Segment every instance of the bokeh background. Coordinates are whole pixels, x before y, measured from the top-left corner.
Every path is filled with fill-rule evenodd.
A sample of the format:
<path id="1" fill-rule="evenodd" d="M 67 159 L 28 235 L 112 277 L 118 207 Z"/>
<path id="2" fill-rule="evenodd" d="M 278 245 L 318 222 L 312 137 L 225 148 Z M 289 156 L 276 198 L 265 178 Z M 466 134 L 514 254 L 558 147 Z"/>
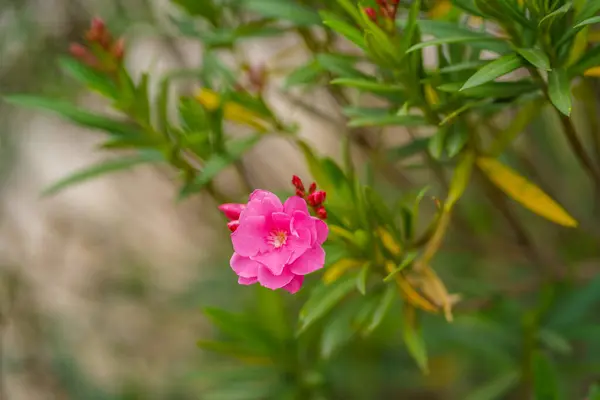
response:
<path id="1" fill-rule="evenodd" d="M 142 167 L 75 186 L 52 197 L 40 197 L 40 192 L 56 180 L 107 155 L 96 150 L 102 137 L 51 116 L 0 104 L 0 396 L 1 400 L 94 399 L 208 399 L 204 394 L 212 379 L 206 373 L 215 360 L 197 349 L 196 340 L 214 333 L 200 313 L 200 307 L 215 306 L 238 310 L 254 292 L 239 288 L 227 262 L 231 253 L 228 232 L 212 198 L 202 194 L 178 203 L 176 176 L 167 168 Z M 106 111 L 108 105 L 85 92 L 60 72 L 54 61 L 86 29 L 92 16 L 101 16 L 113 30 L 126 36 L 129 68 L 137 74 L 148 70 L 156 79 L 169 70 L 200 65 L 199 42 L 181 37 L 169 19 L 172 7 L 167 0 L 0 0 L 0 94 L 28 92 L 74 99 L 87 107 Z M 452 328 L 439 321 L 429 322 L 426 339 L 431 346 L 431 375 L 423 378 L 403 348 L 400 336 L 395 330 L 339 357 L 330 379 L 351 398 L 463 399 L 491 376 L 496 377 L 469 399 L 489 399 L 514 383 L 517 375 L 501 372 L 514 366 L 501 345 L 512 345 L 519 322 L 504 317 L 512 308 L 492 323 L 461 314 Z M 519 209 L 516 216 L 536 233 L 527 238 L 543 251 L 544 259 L 576 266 L 578 282 L 590 283 L 600 268 L 592 189 L 556 129 L 556 117 L 550 112 L 531 126 L 531 135 L 518 142 L 512 159 L 581 221 L 585 233 L 567 233 Z M 519 271 L 531 267 L 509 224 L 494 217 L 488 205 L 474 194 L 462 211 L 478 237 L 471 242 L 452 242 L 437 262 L 446 267 L 443 275 L 449 286 L 474 297 L 498 286 L 510 296 L 528 289 L 528 277 Z M 266 94 L 281 116 L 301 125 L 301 134 L 321 152 L 339 158 L 340 137 L 346 133 L 340 109 L 329 95 L 316 89 L 291 95 L 284 94 L 276 78 Z M 309 176 L 300 154 L 286 142 L 270 138 L 261 142 L 243 158 L 250 185 L 275 191 L 288 190 L 291 175 Z M 247 41 L 236 56 L 281 72 L 281 77 L 309 56 L 306 48 L 292 36 Z M 600 332 L 596 326 L 582 334 L 592 345 L 574 350 L 563 339 L 548 336 L 546 345 L 564 356 L 562 367 L 578 365 L 576 391 L 581 394 L 600 372 Z M 370 148 L 398 144 L 407 140 L 406 132 L 387 130 L 385 134 L 359 139 L 355 155 L 359 164 Z M 216 182 L 222 192 L 241 199 L 244 195 L 236 171 L 225 171 Z M 431 182 L 429 172 L 409 171 L 414 184 Z M 388 181 L 405 178 L 393 168 L 383 171 Z M 190 92 L 198 84 L 184 81 L 177 90 Z M 586 307 L 597 307 L 595 288 Z M 380 189 L 396 196 L 399 192 L 383 184 Z M 444 193 L 433 184 L 433 193 Z"/>

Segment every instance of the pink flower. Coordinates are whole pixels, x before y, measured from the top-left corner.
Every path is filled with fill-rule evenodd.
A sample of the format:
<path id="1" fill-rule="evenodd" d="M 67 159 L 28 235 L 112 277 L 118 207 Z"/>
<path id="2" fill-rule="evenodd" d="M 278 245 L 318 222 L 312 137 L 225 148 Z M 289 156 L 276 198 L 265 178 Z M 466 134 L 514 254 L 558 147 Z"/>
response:
<path id="1" fill-rule="evenodd" d="M 321 246 L 328 236 L 328 228 L 326 223 L 310 215 L 306 202 L 303 198 L 296 196 L 291 197 L 282 204 L 279 198 L 269 191 L 257 190 L 252 193 L 246 206 L 241 212 L 237 229 L 231 235 L 234 251 L 230 264 L 235 273 L 239 276 L 238 283 L 245 285 L 257 283 L 272 290 L 282 288 L 293 294 L 300 289 L 305 275 L 323 268 L 326 254 Z"/>

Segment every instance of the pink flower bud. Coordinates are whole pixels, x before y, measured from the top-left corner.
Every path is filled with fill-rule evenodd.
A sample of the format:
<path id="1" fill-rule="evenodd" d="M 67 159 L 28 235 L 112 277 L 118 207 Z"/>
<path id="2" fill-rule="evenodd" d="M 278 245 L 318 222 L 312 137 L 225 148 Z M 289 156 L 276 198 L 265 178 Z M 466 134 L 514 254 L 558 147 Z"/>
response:
<path id="1" fill-rule="evenodd" d="M 313 193 L 308 196 L 308 202 L 311 206 L 316 207 L 318 207 L 322 205 L 326 198 L 326 192 L 322 191 L 318 191 Z"/>
<path id="2" fill-rule="evenodd" d="M 310 185 L 309 190 L 309 194 L 311 194 L 315 192 L 317 187 L 316 183 L 314 182 Z"/>
<path id="3" fill-rule="evenodd" d="M 239 219 L 241 213 L 245 206 L 244 204 L 230 203 L 226 203 L 224 204 L 223 204 L 218 207 L 221 212 L 223 212 L 226 218 L 231 221 L 235 221 Z"/>
<path id="4" fill-rule="evenodd" d="M 293 174 L 292 183 L 295 187 L 298 190 L 304 192 L 305 189 L 302 181 L 298 176 L 294 175 Z"/>
<path id="5" fill-rule="evenodd" d="M 317 214 L 320 219 L 323 220 L 327 219 L 327 212 L 324 207 L 321 206 L 321 207 L 317 209 Z"/>

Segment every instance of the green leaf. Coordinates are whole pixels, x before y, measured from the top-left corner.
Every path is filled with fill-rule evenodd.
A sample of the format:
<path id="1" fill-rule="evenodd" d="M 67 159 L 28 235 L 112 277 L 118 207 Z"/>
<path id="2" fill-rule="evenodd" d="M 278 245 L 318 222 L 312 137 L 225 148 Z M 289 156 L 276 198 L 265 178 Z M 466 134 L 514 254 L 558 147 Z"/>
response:
<path id="1" fill-rule="evenodd" d="M 321 340 L 321 355 L 325 360 L 331 357 L 335 351 L 352 339 L 357 330 L 353 325 L 353 320 L 362 299 L 355 299 L 344 306 L 338 313 L 333 315 L 325 321 L 325 325 Z"/>
<path id="2" fill-rule="evenodd" d="M 460 153 L 460 152 L 468 142 L 469 136 L 468 128 L 460 121 L 458 121 L 451 126 L 450 127 L 448 137 L 446 138 L 445 145 L 446 151 L 449 157 L 453 157 Z"/>
<path id="3" fill-rule="evenodd" d="M 555 400 L 559 399 L 558 382 L 558 377 L 550 360 L 541 352 L 536 352 L 533 358 L 534 382 L 534 400 Z"/>
<path id="4" fill-rule="evenodd" d="M 352 18 L 358 24 L 363 28 L 366 26 L 359 10 L 356 5 L 356 3 L 350 0 L 337 0 L 337 2 Z"/>
<path id="5" fill-rule="evenodd" d="M 355 58 L 333 53 L 329 54 L 320 53 L 316 55 L 316 59 L 322 68 L 334 74 L 342 77 L 346 77 L 364 79 L 368 78 L 354 67 L 356 60 Z"/>
<path id="6" fill-rule="evenodd" d="M 478 69 L 482 66 L 486 64 L 486 62 L 481 60 L 476 61 L 469 61 L 451 65 L 441 68 L 437 71 L 441 74 L 449 73 L 466 71 L 467 70 Z"/>
<path id="7" fill-rule="evenodd" d="M 341 19 L 335 14 L 331 13 L 327 11 L 320 11 L 319 13 L 323 21 L 324 25 L 330 28 L 334 31 L 340 34 L 350 41 L 357 45 L 359 47 L 364 49 L 366 45 L 362 32 L 358 29 L 345 21 Z"/>
<path id="8" fill-rule="evenodd" d="M 547 329 L 541 329 L 538 333 L 538 337 L 539 341 L 543 344 L 550 350 L 561 355 L 570 356 L 573 352 L 573 348 L 566 338 L 555 332 Z"/>
<path id="9" fill-rule="evenodd" d="M 495 37 L 479 36 L 468 35 L 466 36 L 452 36 L 444 37 L 424 42 L 419 43 L 410 47 L 407 51 L 408 53 L 428 47 L 454 43 L 469 43 L 485 41 L 498 41 L 503 39 Z"/>
<path id="10" fill-rule="evenodd" d="M 411 251 L 406 254 L 403 259 L 399 266 L 391 272 L 384 278 L 384 282 L 388 282 L 394 278 L 396 274 L 397 274 L 402 271 L 407 267 L 410 266 L 419 254 L 419 252 L 415 251 Z"/>
<path id="11" fill-rule="evenodd" d="M 554 69 L 548 73 L 548 94 L 551 101 L 558 110 L 565 115 L 570 116 L 572 104 L 571 102 L 570 81 L 565 70 L 563 69 Z"/>
<path id="12" fill-rule="evenodd" d="M 428 138 L 415 138 L 417 139 L 410 140 L 407 144 L 397 147 L 388 150 L 388 158 L 391 160 L 401 160 L 415 155 L 423 152 L 427 150 L 430 139 Z"/>
<path id="13" fill-rule="evenodd" d="M 389 311 L 393 303 L 396 298 L 396 293 L 395 286 L 390 284 L 391 285 L 387 285 L 385 291 L 381 294 L 380 299 L 377 306 L 374 311 L 370 320 L 364 329 L 363 332 L 364 335 L 370 335 L 382 322 Z"/>
<path id="14" fill-rule="evenodd" d="M 386 116 L 370 117 L 360 117 L 352 119 L 348 124 L 349 127 L 381 126 L 406 126 L 410 127 L 417 126 L 425 126 L 429 124 L 424 117 L 415 115 L 384 115 Z"/>
<path id="15" fill-rule="evenodd" d="M 471 152 L 466 152 L 459 162 L 454 172 L 450 185 L 448 196 L 443 207 L 447 210 L 451 209 L 457 201 L 461 198 L 469 183 L 473 167 L 475 163 L 475 155 Z"/>
<path id="16" fill-rule="evenodd" d="M 141 153 L 135 156 L 125 157 L 105 161 L 80 170 L 62 179 L 43 190 L 42 195 L 46 196 L 55 194 L 69 187 L 98 177 L 105 174 L 117 172 L 129 169 L 140 164 L 155 163 L 165 161 L 164 156 L 159 152 L 149 152 Z"/>
<path id="17" fill-rule="evenodd" d="M 317 83 L 319 78 L 325 70 L 321 66 L 315 59 L 309 62 L 300 66 L 290 73 L 286 78 L 284 85 L 286 89 L 297 86 Z"/>
<path id="18" fill-rule="evenodd" d="M 600 66 L 600 46 L 595 46 L 584 53 L 584 55 L 573 65 L 569 69 L 569 76 L 574 76 L 583 74 L 587 70 L 593 67 Z"/>
<path id="19" fill-rule="evenodd" d="M 509 98 L 522 95 L 539 90 L 539 87 L 530 80 L 522 80 L 515 82 L 491 82 L 478 86 L 465 89 L 461 89 L 464 84 L 458 83 L 449 83 L 438 86 L 437 89 L 444 92 L 455 93 L 469 97 L 480 98 Z"/>
<path id="20" fill-rule="evenodd" d="M 338 279 L 329 285 L 322 285 L 313 290 L 309 298 L 300 311 L 300 323 L 299 334 L 305 331 L 317 321 L 325 315 L 334 307 L 355 288 L 356 277 L 353 275 L 348 275 Z"/>
<path id="21" fill-rule="evenodd" d="M 449 129 L 445 126 L 439 128 L 437 132 L 431 137 L 428 140 L 428 150 L 430 155 L 436 160 L 441 158 L 445 147 L 445 142 Z"/>
<path id="22" fill-rule="evenodd" d="M 309 8 L 288 0 L 246 0 L 245 4 L 247 8 L 266 17 L 290 21 L 296 25 L 301 26 L 306 26 L 317 25 L 321 23 L 321 20 L 318 14 Z"/>
<path id="23" fill-rule="evenodd" d="M 511 49 L 508 43 L 503 41 L 494 41 L 495 37 L 485 32 L 475 31 L 459 25 L 453 22 L 431 20 L 425 19 L 419 19 L 418 24 L 423 35 L 431 35 L 437 38 L 469 36 L 486 40 L 471 42 L 471 46 L 480 50 L 489 50 L 499 54 L 509 53 Z"/>
<path id="24" fill-rule="evenodd" d="M 356 283 L 357 290 L 364 296 L 366 293 L 366 287 L 370 269 L 371 265 L 370 263 L 366 263 L 362 268 L 360 272 L 357 276 Z"/>
<path id="25" fill-rule="evenodd" d="M 550 62 L 548 56 L 542 51 L 538 49 L 534 48 L 525 49 L 519 48 L 515 50 L 531 64 L 537 68 L 548 71 L 550 70 Z"/>
<path id="26" fill-rule="evenodd" d="M 597 276 L 586 285 L 576 289 L 567 296 L 564 296 L 554 310 L 551 311 L 546 327 L 558 330 L 566 330 L 570 327 L 582 322 L 585 318 L 597 305 L 600 301 L 600 276 Z"/>
<path id="27" fill-rule="evenodd" d="M 539 115 L 543 107 L 546 103 L 544 98 L 539 97 L 521 107 L 515 117 L 510 122 L 507 128 L 498 134 L 490 147 L 489 154 L 494 157 L 499 156 L 518 135 L 525 130 L 530 123 Z"/>
<path id="28" fill-rule="evenodd" d="M 92 89 L 112 99 L 116 99 L 119 95 L 119 91 L 113 80 L 106 74 L 102 74 L 92 68 L 87 66 L 72 58 L 63 57 L 59 59 L 59 64 L 61 68 L 75 79 Z"/>
<path id="29" fill-rule="evenodd" d="M 272 343 L 268 335 L 246 315 L 242 314 L 232 313 L 221 309 L 208 307 L 203 310 L 204 314 L 222 333 L 233 339 L 238 343 L 242 343 L 248 345 L 251 349 L 254 345 L 256 351 L 255 354 L 268 354 L 272 349 Z"/>
<path id="30" fill-rule="evenodd" d="M 170 0 L 174 3 L 177 4 L 187 11 L 191 16 L 197 17 L 199 16 L 204 18 L 210 22 L 215 26 L 219 25 L 220 17 L 220 8 L 216 6 L 212 0 L 205 0 L 201 1 L 195 0 Z"/>
<path id="31" fill-rule="evenodd" d="M 200 172 L 192 182 L 184 187 L 180 193 L 180 198 L 184 198 L 202 189 L 209 183 L 223 170 L 241 158 L 244 153 L 255 145 L 260 139 L 260 135 L 253 135 L 246 138 L 228 141 L 225 146 L 225 152 L 221 154 L 217 153 L 213 154 L 208 160 Z"/>
<path id="32" fill-rule="evenodd" d="M 106 116 L 95 114 L 78 108 L 71 104 L 54 99 L 40 97 L 27 95 L 11 95 L 4 98 L 9 104 L 53 112 L 79 125 L 86 127 L 105 131 L 114 135 L 136 137 L 142 136 L 142 132 L 134 125 L 124 121 L 115 120 Z"/>
<path id="33" fill-rule="evenodd" d="M 600 400 L 600 384 L 596 383 L 590 387 L 586 400 Z"/>
<path id="34" fill-rule="evenodd" d="M 522 59 L 516 54 L 508 54 L 497 59 L 487 64 L 470 77 L 464 84 L 460 90 L 464 90 L 470 88 L 486 83 L 511 72 L 517 69 L 523 65 Z"/>
<path id="35" fill-rule="evenodd" d="M 501 399 L 514 388 L 518 385 L 520 377 L 520 372 L 515 369 L 502 374 L 496 378 L 478 388 L 469 394 L 464 400 L 496 400 Z"/>
<path id="36" fill-rule="evenodd" d="M 427 374 L 429 372 L 427 350 L 416 321 L 416 313 L 415 309 L 405 303 L 404 310 L 404 314 L 402 330 L 403 334 L 403 338 L 409 352 L 423 373 Z"/>
<path id="37" fill-rule="evenodd" d="M 377 92 L 402 92 L 403 88 L 399 86 L 393 84 L 378 82 L 372 80 L 364 79 L 342 78 L 338 78 L 331 81 L 330 83 L 336 85 L 340 85 L 359 89 L 364 91 Z"/>
<path id="38" fill-rule="evenodd" d="M 570 1 L 565 4 L 552 12 L 543 17 L 539 22 L 538 25 L 541 26 L 543 25 L 550 26 L 556 18 L 557 16 L 562 15 L 566 13 L 571 9 L 572 5 L 573 5 L 571 1 Z"/>
<path id="39" fill-rule="evenodd" d="M 577 29 L 582 27 L 600 22 L 600 16 L 596 16 L 584 20 L 575 25 L 573 28 Z"/>

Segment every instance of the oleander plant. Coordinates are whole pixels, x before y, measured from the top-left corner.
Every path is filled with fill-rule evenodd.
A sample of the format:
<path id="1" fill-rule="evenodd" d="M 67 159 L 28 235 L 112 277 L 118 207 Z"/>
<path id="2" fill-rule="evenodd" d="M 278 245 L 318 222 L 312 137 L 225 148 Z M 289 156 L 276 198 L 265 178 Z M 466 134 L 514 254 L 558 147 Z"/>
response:
<path id="1" fill-rule="evenodd" d="M 145 73 L 134 77 L 127 67 L 128 44 L 98 17 L 58 62 L 63 71 L 109 104 L 113 112 L 104 114 L 53 98 L 32 94 L 11 94 L 3 97 L 10 104 L 47 111 L 99 133 L 106 139 L 100 150 L 115 156 L 65 178 L 45 190 L 46 196 L 100 175 L 149 164 L 161 164 L 176 172 L 178 200 L 202 194 L 213 199 L 212 212 L 223 215 L 221 228 L 231 236 L 230 279 L 239 283 L 235 295 L 245 299 L 236 311 L 206 307 L 203 314 L 215 326 L 215 337 L 199 337 L 198 345 L 209 361 L 199 376 L 208 383 L 198 398 L 230 400 L 517 399 L 600 399 L 600 239 L 600 29 L 600 0 L 172 0 L 170 22 L 176 34 L 196 42 L 203 53 L 199 65 L 158 76 Z M 309 175 L 282 164 L 289 177 L 288 188 L 256 187 L 248 176 L 246 153 L 268 137 L 289 143 L 305 161 Z M 285 69 L 246 61 L 239 49 L 248 44 L 274 40 L 287 40 L 307 57 L 294 57 Z M 332 132 L 307 133 L 293 116 L 278 110 L 275 92 L 311 116 L 339 125 L 337 150 L 327 153 L 319 138 Z M 239 177 L 239 195 L 226 194 L 216 182 L 227 169 Z M 309 97 L 326 98 L 330 107 L 315 106 Z M 173 91 L 174 83 L 184 79 L 187 90 Z"/>

